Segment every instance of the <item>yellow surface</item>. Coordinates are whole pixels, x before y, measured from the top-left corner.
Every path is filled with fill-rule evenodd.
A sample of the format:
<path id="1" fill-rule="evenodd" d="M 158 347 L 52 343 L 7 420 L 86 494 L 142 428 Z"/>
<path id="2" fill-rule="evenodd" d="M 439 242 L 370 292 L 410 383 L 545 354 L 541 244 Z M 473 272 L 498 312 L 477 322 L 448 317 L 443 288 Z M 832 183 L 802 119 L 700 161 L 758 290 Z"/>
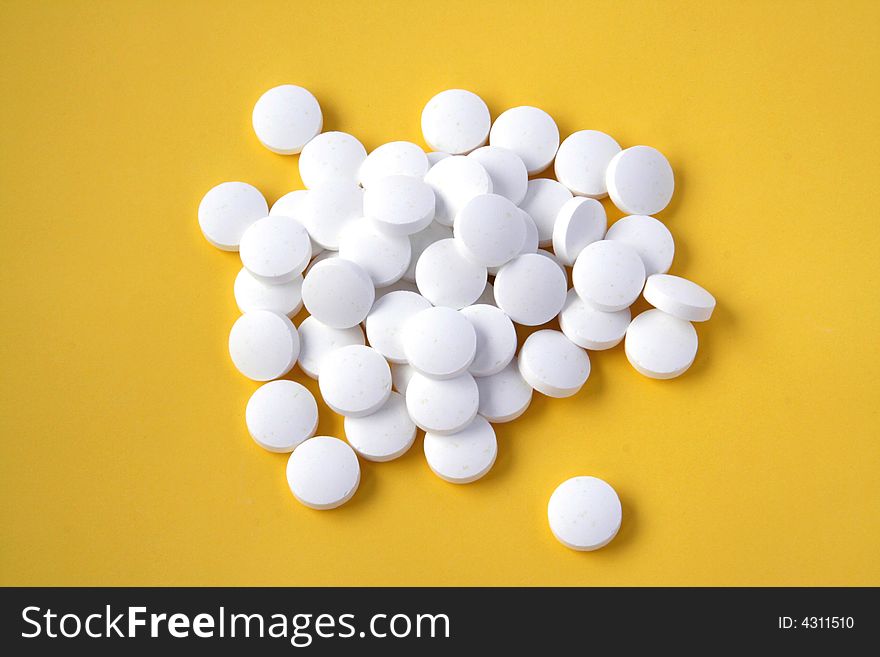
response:
<path id="1" fill-rule="evenodd" d="M 880 6 L 877 2 L 435 2 L 431 3 L 21 2 L 0 8 L 3 101 L 0 105 L 0 281 L 2 285 L 0 423 L 0 584 L 40 584 L 709 585 L 880 584 L 880 382 L 878 264 L 880 253 L 880 130 L 877 122 Z M 581 394 L 566 401 L 537 397 L 524 419 L 497 428 L 501 452 L 492 474 L 474 485 L 456 487 L 429 473 L 420 442 L 399 462 L 363 465 L 362 486 L 351 503 L 335 512 L 315 512 L 297 504 L 285 486 L 285 458 L 256 448 L 243 427 L 244 405 L 256 385 L 235 373 L 226 351 L 227 330 L 238 315 L 231 292 L 239 258 L 210 248 L 199 232 L 195 212 L 202 193 L 223 180 L 252 181 L 272 200 L 300 186 L 296 157 L 275 156 L 259 145 L 249 124 L 252 105 L 265 89 L 289 81 L 313 90 L 325 111 L 325 128 L 353 132 L 370 149 L 396 138 L 421 142 L 419 119 L 423 103 L 443 88 L 464 87 L 482 94 L 494 115 L 516 104 L 536 104 L 554 115 L 564 136 L 582 127 L 606 130 L 625 145 L 652 144 L 666 153 L 676 172 L 676 198 L 662 216 L 678 242 L 673 271 L 704 284 L 721 302 L 711 322 L 697 327 L 701 348 L 692 370 L 676 381 L 644 379 L 628 365 L 621 348 L 593 355 L 593 374 Z M 611 481 L 622 497 L 625 521 L 616 542 L 597 553 L 573 553 L 555 542 L 546 523 L 546 502 L 557 483 L 582 473 Z M 341 435 L 342 422 L 321 404 L 320 433 Z"/>

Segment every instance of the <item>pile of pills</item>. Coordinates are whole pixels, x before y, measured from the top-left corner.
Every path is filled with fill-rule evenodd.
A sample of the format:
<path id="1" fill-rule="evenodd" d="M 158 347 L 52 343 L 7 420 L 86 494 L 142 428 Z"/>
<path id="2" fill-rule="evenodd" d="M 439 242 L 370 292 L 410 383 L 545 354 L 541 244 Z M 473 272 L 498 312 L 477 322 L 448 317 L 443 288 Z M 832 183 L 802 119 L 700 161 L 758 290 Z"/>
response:
<path id="1" fill-rule="evenodd" d="M 386 143 L 369 153 L 354 135 L 322 131 L 322 111 L 316 98 L 303 87 L 284 85 L 268 90 L 253 107 L 253 126 L 260 143 L 277 154 L 299 154 L 299 170 L 306 189 L 289 192 L 270 208 L 259 190 L 245 182 L 225 182 L 208 191 L 199 205 L 198 221 L 207 240 L 220 249 L 239 252 L 242 264 L 233 291 L 242 314 L 229 333 L 229 355 L 244 376 L 262 382 L 245 407 L 246 427 L 256 443 L 268 451 L 290 453 L 286 476 L 295 499 L 316 510 L 337 508 L 355 495 L 360 479 L 359 458 L 385 462 L 407 453 L 421 428 L 427 465 L 440 479 L 459 484 L 477 481 L 493 468 L 498 448 L 493 424 L 513 421 L 527 411 L 534 392 L 558 399 L 578 394 L 591 373 L 589 351 L 608 350 L 624 341 L 626 358 L 639 373 L 658 380 L 680 376 L 693 364 L 699 342 L 692 323 L 709 320 L 715 305 L 714 297 L 694 282 L 668 274 L 676 248 L 670 231 L 656 217 L 672 199 L 675 178 L 666 157 L 654 148 L 637 145 L 625 149 L 603 131 L 581 130 L 561 141 L 555 120 L 541 108 L 524 106 L 508 109 L 492 120 L 486 103 L 472 92 L 452 88 L 431 97 L 421 113 L 422 134 L 432 152 L 406 140 Z M 612 540 L 621 525 L 622 507 L 613 487 L 600 479 L 582 475 L 563 482 L 550 496 L 547 519 L 557 540 L 575 550 L 595 550 Z M 284 378 L 296 365 L 317 383 L 327 407 L 344 417 L 345 439 L 316 435 L 319 408 L 308 388 Z M 609 227 L 602 199 L 607 196 L 626 215 Z M 630 308 L 640 295 L 654 307 L 632 318 Z M 519 345 L 514 324 L 538 328 Z M 291 320 L 304 306 L 310 315 L 296 327 Z M 553 167 L 556 179 L 531 177 Z M 559 330 L 543 326 L 558 319 Z"/>

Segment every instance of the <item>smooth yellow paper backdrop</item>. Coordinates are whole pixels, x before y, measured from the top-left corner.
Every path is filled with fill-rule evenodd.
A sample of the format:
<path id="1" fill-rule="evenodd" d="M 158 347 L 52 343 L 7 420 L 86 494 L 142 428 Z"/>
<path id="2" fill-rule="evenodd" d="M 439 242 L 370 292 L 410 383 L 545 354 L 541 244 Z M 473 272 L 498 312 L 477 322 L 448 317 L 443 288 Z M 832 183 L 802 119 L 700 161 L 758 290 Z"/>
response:
<path id="1" fill-rule="evenodd" d="M 23 1 L 0 4 L 0 227 L 0 367 L 1 584 L 38 585 L 880 585 L 880 292 L 880 130 L 876 114 L 880 98 L 880 4 L 873 2 L 515 2 L 133 2 Z M 537 104 L 556 118 L 563 136 L 582 128 L 606 130 L 625 146 L 645 143 L 663 150 L 676 170 L 676 198 L 660 216 L 677 239 L 673 272 L 703 283 L 720 300 L 714 319 L 697 327 L 701 347 L 693 368 L 677 381 L 649 381 L 629 367 L 621 348 L 592 354 L 593 372 L 581 394 L 563 401 L 537 396 L 523 419 L 497 427 L 500 454 L 493 472 L 474 485 L 454 486 L 434 477 L 423 460 L 421 438 L 399 462 L 362 464 L 362 485 L 351 503 L 333 512 L 314 512 L 295 503 L 284 478 L 286 456 L 266 453 L 250 440 L 243 423 L 244 405 L 256 385 L 234 371 L 226 351 L 227 332 L 238 314 L 231 291 L 240 260 L 209 246 L 199 232 L 195 213 L 202 194 L 222 180 L 251 181 L 272 201 L 300 185 L 296 157 L 273 155 L 259 144 L 250 126 L 251 107 L 264 90 L 281 83 L 302 84 L 321 100 L 327 130 L 350 131 L 370 149 L 390 140 L 421 141 L 419 112 L 432 94 L 449 87 L 469 88 L 484 97 L 494 115 L 517 104 Z M 546 522 L 546 503 L 556 484 L 579 473 L 601 476 L 618 488 L 624 507 L 624 527 L 610 547 L 594 553 L 573 553 L 554 541 Z M 343 422 L 322 404 L 319 433 L 341 435 Z M 297 371 L 293 376 L 317 393 L 317 386 Z"/>

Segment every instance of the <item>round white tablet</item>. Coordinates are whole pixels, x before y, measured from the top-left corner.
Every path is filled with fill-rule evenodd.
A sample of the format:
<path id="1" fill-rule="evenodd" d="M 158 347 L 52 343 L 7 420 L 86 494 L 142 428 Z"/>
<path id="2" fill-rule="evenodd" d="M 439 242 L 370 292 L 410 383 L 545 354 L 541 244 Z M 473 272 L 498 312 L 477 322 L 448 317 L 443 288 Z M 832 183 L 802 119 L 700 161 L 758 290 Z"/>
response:
<path id="1" fill-rule="evenodd" d="M 402 342 L 406 360 L 420 373 L 436 379 L 451 379 L 467 371 L 475 357 L 477 341 L 475 328 L 461 312 L 447 307 L 440 306 L 423 309 L 409 317 L 402 330 Z"/>
<path id="2" fill-rule="evenodd" d="M 381 145 L 369 154 L 360 167 L 359 176 L 361 185 L 365 188 L 382 178 L 393 175 L 404 175 L 422 179 L 428 171 L 429 166 L 427 157 L 424 151 L 414 143 L 403 141 L 396 141 Z"/>
<path id="3" fill-rule="evenodd" d="M 557 181 L 544 178 L 537 178 L 528 182 L 527 193 L 520 206 L 531 217 L 538 229 L 539 242 L 540 246 L 549 246 L 552 242 L 554 227 L 556 219 L 565 203 L 572 199 L 572 193 Z"/>
<path id="4" fill-rule="evenodd" d="M 491 125 L 489 110 L 485 102 L 477 95 L 469 91 L 458 89 L 449 89 L 439 93 L 429 100 L 422 112 L 421 119 L 422 132 L 426 143 L 433 149 L 454 154 L 464 154 L 486 143 Z"/>
<path id="5" fill-rule="evenodd" d="M 497 117 L 491 129 L 489 139 L 490 145 L 505 148 L 514 152 L 522 159 L 530 175 L 536 174 L 547 168 L 553 160 L 559 146 L 559 131 L 553 118 L 541 109 L 529 106 L 521 106 L 507 110 Z"/>
<path id="6" fill-rule="evenodd" d="M 360 480 L 360 469 L 356 454 L 348 444 L 334 437 L 316 436 L 303 442 L 291 453 L 286 470 L 288 484 L 295 498 L 301 503 L 314 509 L 323 510 L 333 509 L 345 503 L 356 493 Z"/>
<path id="7" fill-rule="evenodd" d="M 308 189 L 332 181 L 344 182 L 357 185 L 360 167 L 367 155 L 364 147 L 358 139 L 344 132 L 330 131 L 318 135 L 305 145 L 299 158 L 299 171 L 303 183 Z"/>
<path id="8" fill-rule="evenodd" d="M 575 195 L 599 199 L 607 195 L 605 176 L 610 160 L 622 150 L 618 143 L 610 136 L 602 132 L 594 130 L 582 130 L 572 134 L 563 141 L 556 154 L 554 165 L 557 180 L 564 185 Z"/>
<path id="9" fill-rule="evenodd" d="M 257 278 L 269 284 L 289 283 L 300 276 L 311 258 L 311 243 L 308 233 L 301 223 L 288 217 L 275 215 L 262 218 L 252 224 L 243 234 L 240 245 L 240 255 L 242 263 L 249 272 Z"/>
<path id="10" fill-rule="evenodd" d="M 274 203 L 269 211 L 269 216 L 284 216 L 289 217 L 298 221 L 305 227 L 307 227 L 307 205 L 306 201 L 308 194 L 308 190 L 294 190 L 281 197 Z M 311 248 L 311 257 L 314 258 L 323 251 L 323 247 L 317 244 L 310 236 Z"/>
<path id="11" fill-rule="evenodd" d="M 605 209 L 599 201 L 591 198 L 576 197 L 567 201 L 560 209 L 554 224 L 552 235 L 552 243 L 555 254 L 566 266 L 572 266 L 580 252 L 589 244 L 603 239 L 607 228 L 607 219 Z"/>
<path id="12" fill-rule="evenodd" d="M 528 174 L 524 163 L 516 153 L 507 149 L 496 146 L 486 146 L 478 149 L 467 155 L 480 163 L 486 170 L 492 181 L 493 193 L 498 194 L 505 197 L 518 206 L 524 198 L 527 190 Z"/>
<path id="13" fill-rule="evenodd" d="M 366 271 L 375 287 L 383 287 L 391 284 L 400 279 L 410 263 L 411 251 L 410 241 L 407 236 L 393 236 L 380 231 L 373 222 L 365 220 L 350 222 L 340 236 L 339 247 L 340 257 L 360 265 Z"/>
<path id="14" fill-rule="evenodd" d="M 424 177 L 424 181 L 434 189 L 436 203 L 434 219 L 439 223 L 451 226 L 458 211 L 472 198 L 481 194 L 487 194 L 493 191 L 492 182 L 486 170 L 477 160 L 464 156 L 452 156 L 442 160 L 433 166 Z"/>
<path id="15" fill-rule="evenodd" d="M 568 293 L 566 302 L 559 316 L 560 328 L 569 339 L 580 347 L 591 350 L 604 350 L 612 348 L 622 341 L 631 320 L 631 313 L 629 307 L 615 312 L 607 312 L 599 310 L 582 300 L 572 288 Z"/>
<path id="16" fill-rule="evenodd" d="M 552 320 L 559 312 L 565 303 L 567 287 L 566 279 L 558 264 L 549 258 L 536 253 L 520 255 L 502 267 L 495 278 L 494 293 L 497 305 L 515 322 L 528 326 L 537 326 Z"/>
<path id="17" fill-rule="evenodd" d="M 416 282 L 421 294 L 436 306 L 446 306 L 456 309 L 473 304 L 482 293 L 487 281 L 487 272 L 486 268 L 473 262 L 462 252 L 455 239 L 443 239 L 428 246 L 421 255 L 416 266 Z"/>
<path id="18" fill-rule="evenodd" d="M 331 250 L 338 250 L 341 233 L 352 222 L 363 218 L 363 190 L 350 182 L 330 181 L 310 189 L 306 201 L 305 225 L 312 238 L 323 248 Z"/>
<path id="19" fill-rule="evenodd" d="M 605 239 L 619 241 L 628 245 L 635 249 L 644 263 L 647 277 L 656 274 L 665 274 L 669 269 L 673 260 L 675 247 L 673 238 L 669 230 L 663 223 L 652 217 L 644 215 L 627 215 L 617 221 L 608 229 Z"/>
<path id="20" fill-rule="evenodd" d="M 433 189 L 422 180 L 411 176 L 393 175 L 375 180 L 364 192 L 364 215 L 374 221 L 378 229 L 390 235 L 407 236 L 422 230 L 432 222 L 435 210 L 435 198 Z"/>
<path id="21" fill-rule="evenodd" d="M 572 279 L 573 287 L 581 298 L 600 310 L 614 312 L 630 306 L 640 294 L 645 281 L 645 269 L 642 259 L 633 248 L 619 241 L 603 240 L 592 243 L 584 248 L 578 256 L 572 271 Z"/>
<path id="22" fill-rule="evenodd" d="M 365 324 L 367 338 L 371 346 L 392 363 L 405 363 L 407 360 L 403 345 L 403 328 L 408 319 L 421 311 L 432 307 L 429 301 L 417 293 L 405 291 L 397 291 L 385 295 L 376 300 L 366 319 Z"/>
<path id="23" fill-rule="evenodd" d="M 414 234 L 410 235 L 411 251 L 411 260 L 408 268 L 402 278 L 408 281 L 415 282 L 415 269 L 418 261 L 425 249 L 432 244 L 443 239 L 449 239 L 453 237 L 453 232 L 451 228 L 433 221 L 424 229 Z"/>
<path id="24" fill-rule="evenodd" d="M 344 429 L 347 440 L 355 451 L 362 457 L 371 461 L 384 462 L 398 458 L 409 450 L 416 438 L 416 426 L 409 416 L 404 397 L 393 391 L 386 403 L 376 412 L 360 418 L 348 417 L 344 418 Z"/>
<path id="25" fill-rule="evenodd" d="M 457 214 L 454 223 L 454 235 L 466 255 L 479 265 L 497 267 L 506 263 L 520 253 L 525 237 L 525 225 L 519 209 L 509 199 L 493 193 L 476 196 L 466 203 Z"/>
<path id="26" fill-rule="evenodd" d="M 323 125 L 323 116 L 317 99 L 306 89 L 293 85 L 282 85 L 266 91 L 258 100 L 253 109 L 252 118 L 253 127 L 260 142 L 271 151 L 281 154 L 298 154 L 308 142 L 321 132 Z"/>
<path id="27" fill-rule="evenodd" d="M 664 274 L 655 274 L 648 277 L 643 293 L 646 300 L 655 307 L 673 316 L 684 320 L 701 322 L 709 320 L 716 305 L 715 298 L 707 291 L 699 285 L 681 277 Z"/>
<path id="28" fill-rule="evenodd" d="M 659 309 L 652 309 L 639 314 L 631 323 L 626 332 L 625 345 L 625 353 L 632 366 L 643 375 L 657 379 L 671 379 L 683 374 L 693 363 L 698 347 L 697 333 L 691 323 L 668 314 Z"/>
<path id="29" fill-rule="evenodd" d="M 246 407 L 245 417 L 248 430 L 255 442 L 268 451 L 277 452 L 290 452 L 298 445 L 315 434 L 318 422 L 318 408 L 315 400 L 310 391 L 300 384 L 289 380 L 278 380 L 264 384 L 253 393 Z"/>
<path id="30" fill-rule="evenodd" d="M 485 418 L 478 416 L 467 427 L 452 435 L 437 434 L 433 432 L 426 432 L 424 443 L 425 457 L 430 468 L 437 476 L 451 483 L 464 484 L 478 480 L 486 474 L 494 464 L 497 454 L 497 442 L 494 429 Z"/>
<path id="31" fill-rule="evenodd" d="M 635 146 L 624 150 L 611 159 L 606 172 L 606 183 L 612 202 L 623 212 L 629 214 L 653 215 L 663 210 L 671 200 L 674 189 L 674 176 L 671 166 L 663 154 L 649 146 Z"/>
<path id="32" fill-rule="evenodd" d="M 531 402 L 533 389 L 522 377 L 516 363 L 512 362 L 496 374 L 485 377 L 479 377 L 475 379 L 479 390 L 479 414 L 492 423 L 502 423 L 509 422 L 518 418 L 526 411 Z"/>
<path id="33" fill-rule="evenodd" d="M 237 251 L 243 234 L 250 225 L 268 214 L 268 206 L 261 192 L 251 185 L 243 182 L 224 182 L 210 189 L 202 199 L 198 209 L 198 221 L 205 238 L 215 247 L 229 251 Z"/>
<path id="34" fill-rule="evenodd" d="M 474 305 L 463 308 L 460 312 L 473 326 L 476 336 L 476 350 L 474 358 L 468 370 L 474 377 L 486 377 L 498 373 L 510 363 L 515 353 L 517 344 L 517 338 L 514 326 L 509 317 L 501 310 L 493 305 Z"/>
<path id="35" fill-rule="evenodd" d="M 268 310 L 291 317 L 297 314 L 303 308 L 301 292 L 303 278 L 299 275 L 292 281 L 281 284 L 268 284 L 256 278 L 243 267 L 235 278 L 234 287 L 234 297 L 239 308 L 243 313 L 255 310 Z"/>
<path id="36" fill-rule="evenodd" d="M 410 416 L 421 429 L 435 433 L 450 434 L 465 428 L 476 417 L 479 403 L 479 392 L 475 380 L 468 372 L 452 379 L 440 380 L 431 378 L 415 372 L 410 379 L 406 387 L 406 401 Z"/>
<path id="37" fill-rule="evenodd" d="M 525 381 L 533 388 L 546 396 L 560 398 L 572 396 L 577 393 L 588 379 L 591 369 L 589 357 L 585 351 L 573 343 L 560 331 L 545 329 L 536 332 L 529 336 L 523 344 L 518 359 L 519 371 Z"/>
<path id="38" fill-rule="evenodd" d="M 393 386 L 400 394 L 405 396 L 409 382 L 413 375 L 416 374 L 416 370 L 406 363 L 391 363 L 392 381 Z"/>
<path id="39" fill-rule="evenodd" d="M 310 314 L 323 323 L 334 328 L 348 328 L 357 325 L 366 318 L 375 298 L 375 290 L 369 274 L 359 265 L 339 257 L 325 259 L 314 265 L 307 273 L 304 279 L 302 289 L 303 303 Z"/>
<path id="40" fill-rule="evenodd" d="M 426 153 L 429 165 L 429 168 L 441 160 L 451 156 L 451 154 L 446 152 L 438 151 L 434 151 Z"/>
<path id="41" fill-rule="evenodd" d="M 347 417 L 361 417 L 372 414 L 384 405 L 390 395 L 391 389 L 391 373 L 387 362 L 377 351 L 369 347 L 360 345 L 350 345 L 332 351 L 322 359 L 319 386 L 324 401 L 334 412 Z"/>
<path id="42" fill-rule="evenodd" d="M 342 347 L 352 345 L 364 345 L 364 335 L 360 325 L 342 329 L 333 328 L 322 323 L 313 316 L 309 316 L 302 321 L 298 329 L 301 345 L 298 361 L 300 368 L 309 376 L 314 379 L 318 379 L 321 371 L 321 365 L 326 355 Z"/>
<path id="43" fill-rule="evenodd" d="M 622 515 L 621 503 L 614 489 L 603 480 L 589 476 L 582 476 L 569 479 L 558 486 L 551 496 L 548 506 L 548 519 L 552 533 L 565 546 L 577 551 L 589 551 L 598 549 L 608 544 L 616 535 L 621 525 Z"/>
<path id="44" fill-rule="evenodd" d="M 231 328 L 228 341 L 230 356 L 235 366 L 244 376 L 257 381 L 267 381 L 281 377 L 289 371 L 296 362 L 300 348 L 299 337 L 295 327 L 287 316 L 264 310 L 256 310 L 242 314 Z"/>

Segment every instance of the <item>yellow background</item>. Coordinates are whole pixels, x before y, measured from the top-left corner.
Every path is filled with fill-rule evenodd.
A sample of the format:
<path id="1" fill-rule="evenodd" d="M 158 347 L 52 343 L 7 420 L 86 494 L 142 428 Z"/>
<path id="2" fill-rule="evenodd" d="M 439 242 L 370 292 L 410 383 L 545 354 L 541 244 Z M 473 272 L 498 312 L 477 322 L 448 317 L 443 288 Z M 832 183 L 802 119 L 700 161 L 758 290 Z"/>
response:
<path id="1" fill-rule="evenodd" d="M 880 584 L 880 338 L 880 253 L 879 4 L 875 2 L 188 2 L 3 2 L 0 29 L 3 98 L 0 104 L 0 282 L 2 286 L 0 424 L 0 584 L 369 585 L 783 585 Z M 285 486 L 285 456 L 265 453 L 246 435 L 243 407 L 256 385 L 234 372 L 226 351 L 227 332 L 237 314 L 231 290 L 239 258 L 210 247 L 199 233 L 195 210 L 204 191 L 224 180 L 249 180 L 272 200 L 300 186 L 296 157 L 277 156 L 260 147 L 249 124 L 252 105 L 265 89 L 287 81 L 309 87 L 323 104 L 326 129 L 352 132 L 370 149 L 397 138 L 421 142 L 419 119 L 423 104 L 441 89 L 464 86 L 485 98 L 494 116 L 510 106 L 534 103 L 554 115 L 564 136 L 583 127 L 606 130 L 624 145 L 651 144 L 666 153 L 676 172 L 676 198 L 661 216 L 676 237 L 674 272 L 703 283 L 720 301 L 713 320 L 697 327 L 701 347 L 693 368 L 677 381 L 655 382 L 635 373 L 619 348 L 593 355 L 593 374 L 581 393 L 567 401 L 536 397 L 524 419 L 497 427 L 500 457 L 489 477 L 460 488 L 434 477 L 425 465 L 420 441 L 396 463 L 363 463 L 362 487 L 350 504 L 334 512 L 315 512 L 297 504 Z M 555 542 L 546 523 L 546 502 L 557 483 L 578 473 L 605 477 L 622 495 L 625 521 L 616 542 L 597 553 L 574 553 Z M 342 422 L 322 405 L 319 433 L 341 435 Z"/>

